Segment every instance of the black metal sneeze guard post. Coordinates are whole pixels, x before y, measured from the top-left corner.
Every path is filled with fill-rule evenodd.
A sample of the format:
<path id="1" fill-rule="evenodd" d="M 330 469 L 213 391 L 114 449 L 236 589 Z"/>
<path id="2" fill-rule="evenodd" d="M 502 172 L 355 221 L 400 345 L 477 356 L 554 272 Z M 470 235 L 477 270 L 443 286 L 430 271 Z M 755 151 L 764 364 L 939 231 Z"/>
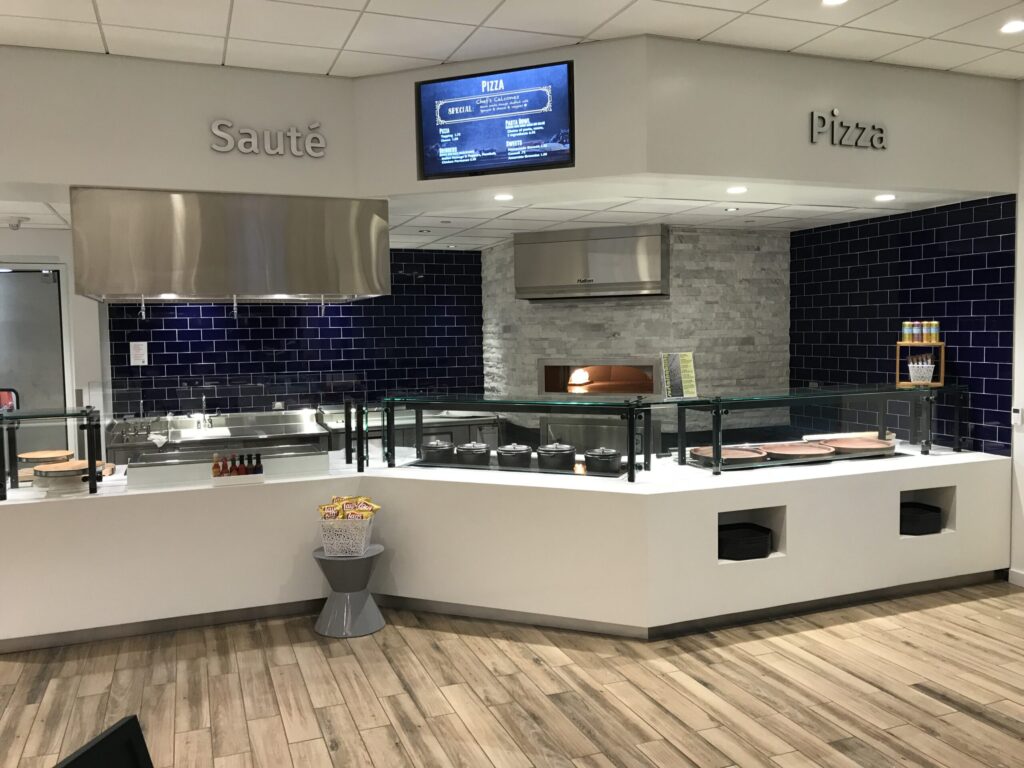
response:
<path id="1" fill-rule="evenodd" d="M 101 445 L 100 424 L 100 411 L 91 407 L 86 407 L 80 410 L 14 411 L 0 411 L 0 501 L 7 500 L 8 478 L 12 489 L 19 488 L 17 460 L 17 431 L 21 422 L 49 420 L 74 420 L 80 422 L 77 428 L 85 433 L 85 441 L 89 494 L 96 494 L 102 476 L 101 472 L 97 471 L 97 463 L 100 459 Z"/>
<path id="2" fill-rule="evenodd" d="M 794 391 L 789 394 L 715 397 L 675 401 L 677 405 L 678 452 L 677 461 L 680 465 L 686 464 L 687 445 L 686 436 L 686 410 L 710 412 L 712 421 L 712 470 L 717 476 L 722 470 L 723 427 L 722 420 L 730 411 L 829 404 L 846 398 L 877 402 L 877 432 L 879 439 L 884 439 L 888 431 L 886 403 L 890 401 L 908 402 L 910 421 L 910 442 L 921 445 L 921 455 L 929 455 L 932 444 L 932 432 L 933 408 L 940 395 L 949 395 L 954 409 L 954 451 L 961 452 L 963 410 L 967 404 L 967 388 L 958 385 L 913 387 L 889 385 L 827 387 Z"/>
<path id="3" fill-rule="evenodd" d="M 415 442 L 418 457 L 423 438 L 423 411 L 456 409 L 462 411 L 503 412 L 542 414 L 611 415 L 618 416 L 626 422 L 627 434 L 627 480 L 635 483 L 637 464 L 636 439 L 638 425 L 641 425 L 643 468 L 650 470 L 652 437 L 650 408 L 653 403 L 640 397 L 623 400 L 573 400 L 569 398 L 534 398 L 510 399 L 450 395 L 395 395 L 384 397 L 382 401 L 384 416 L 385 455 L 388 468 L 396 466 L 394 436 L 396 407 L 413 410 L 415 414 Z"/>

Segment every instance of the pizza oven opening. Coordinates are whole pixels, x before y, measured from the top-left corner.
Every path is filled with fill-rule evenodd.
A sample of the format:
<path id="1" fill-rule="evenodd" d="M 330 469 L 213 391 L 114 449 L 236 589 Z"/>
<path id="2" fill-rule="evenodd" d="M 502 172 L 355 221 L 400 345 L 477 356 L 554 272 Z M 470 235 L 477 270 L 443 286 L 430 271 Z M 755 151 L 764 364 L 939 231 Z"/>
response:
<path id="1" fill-rule="evenodd" d="M 632 395 L 655 394 L 657 390 L 656 366 L 655 362 L 593 362 L 581 361 L 573 363 L 559 361 L 541 363 L 541 394 L 604 395 Z"/>

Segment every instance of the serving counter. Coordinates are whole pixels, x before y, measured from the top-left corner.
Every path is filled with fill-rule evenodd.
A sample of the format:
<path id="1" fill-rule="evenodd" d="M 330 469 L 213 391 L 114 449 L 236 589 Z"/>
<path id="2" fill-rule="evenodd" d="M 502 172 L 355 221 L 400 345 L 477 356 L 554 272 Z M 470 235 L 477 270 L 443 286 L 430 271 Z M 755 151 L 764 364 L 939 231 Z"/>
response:
<path id="1" fill-rule="evenodd" d="M 452 468 L 370 466 L 362 475 L 338 461 L 330 472 L 298 478 L 268 478 L 259 484 L 214 487 L 208 482 L 143 492 L 104 481 L 97 495 L 38 501 L 19 488 L 0 508 L 0 585 L 0 651 L 315 608 L 328 589 L 310 554 L 319 543 L 316 506 L 333 495 L 368 495 L 383 506 L 373 535 L 387 548 L 370 587 L 384 599 L 417 607 L 643 637 L 723 620 L 737 620 L 758 611 L 951 578 L 985 576 L 1009 566 L 1010 459 L 934 447 L 928 456 L 902 442 L 892 458 L 782 466 L 719 475 L 657 456 L 635 479 L 549 474 L 486 472 Z M 718 524 L 750 520 L 773 529 L 774 551 L 765 559 L 732 562 L 717 559 Z M 900 536 L 900 501 L 926 500 L 943 508 L 943 530 L 934 536 Z"/>

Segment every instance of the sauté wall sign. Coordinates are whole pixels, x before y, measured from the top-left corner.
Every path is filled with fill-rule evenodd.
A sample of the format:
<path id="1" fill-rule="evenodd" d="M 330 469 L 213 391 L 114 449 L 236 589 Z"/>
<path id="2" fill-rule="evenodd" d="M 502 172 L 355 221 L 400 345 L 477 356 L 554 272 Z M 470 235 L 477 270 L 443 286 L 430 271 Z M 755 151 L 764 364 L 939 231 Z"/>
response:
<path id="1" fill-rule="evenodd" d="M 324 157 L 326 148 L 326 138 L 320 130 L 321 124 L 316 121 L 309 123 L 304 129 L 293 125 L 285 129 L 261 130 L 245 127 L 235 127 L 233 121 L 226 119 L 215 119 L 210 124 L 210 132 L 216 138 L 210 145 L 211 150 L 221 153 L 238 152 L 242 154 L 253 155 L 263 154 L 273 156 L 309 157 L 316 159 Z"/>
<path id="2" fill-rule="evenodd" d="M 810 116 L 810 140 L 812 144 L 827 143 L 833 146 L 872 150 L 887 150 L 887 135 L 885 127 L 879 124 L 856 121 L 842 116 L 838 107 L 826 112 L 811 111 Z"/>

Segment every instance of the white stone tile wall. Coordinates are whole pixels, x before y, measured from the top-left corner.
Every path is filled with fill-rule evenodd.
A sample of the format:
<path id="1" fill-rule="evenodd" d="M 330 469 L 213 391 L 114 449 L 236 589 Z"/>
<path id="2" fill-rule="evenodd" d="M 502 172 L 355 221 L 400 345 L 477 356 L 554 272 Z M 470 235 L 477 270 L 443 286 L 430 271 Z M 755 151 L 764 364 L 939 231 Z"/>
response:
<path id="1" fill-rule="evenodd" d="M 693 350 L 700 395 L 726 395 L 784 391 L 790 386 L 789 307 L 790 248 L 788 232 L 672 228 L 669 297 L 540 301 L 515 300 L 511 242 L 484 251 L 482 261 L 484 382 L 487 394 L 498 396 L 537 395 L 537 361 L 543 358 L 641 356 Z M 780 409 L 728 415 L 726 426 L 788 423 L 788 410 Z M 693 418 L 691 428 L 703 428 L 707 421 Z"/>

